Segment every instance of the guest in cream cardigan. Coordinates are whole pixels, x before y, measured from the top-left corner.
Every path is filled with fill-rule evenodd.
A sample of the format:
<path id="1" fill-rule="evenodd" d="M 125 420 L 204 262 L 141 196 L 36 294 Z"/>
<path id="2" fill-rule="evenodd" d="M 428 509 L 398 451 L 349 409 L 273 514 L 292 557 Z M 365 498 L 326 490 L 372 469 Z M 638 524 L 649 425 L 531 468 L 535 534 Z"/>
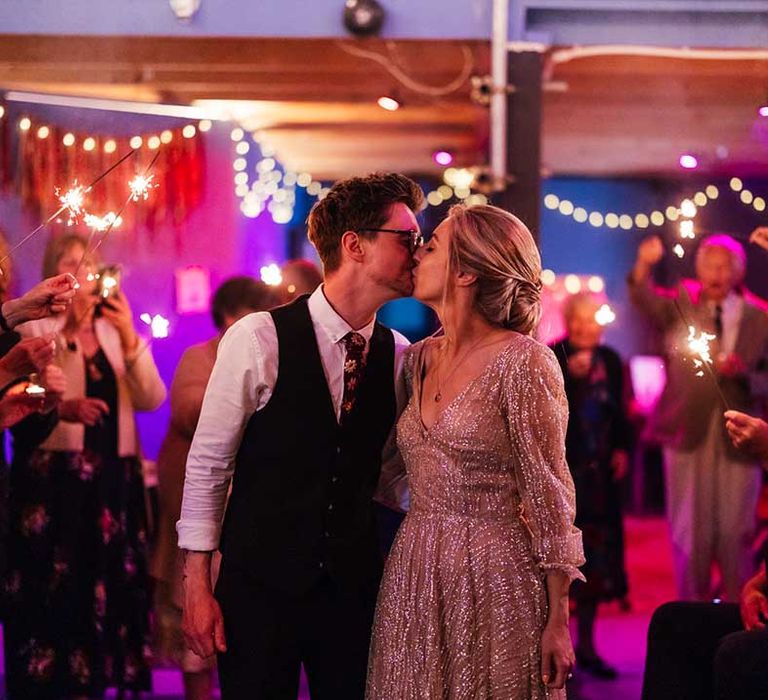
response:
<path id="1" fill-rule="evenodd" d="M 151 601 L 148 588 L 146 515 L 134 411 L 154 411 L 167 396 L 149 348 L 136 334 L 128 301 L 120 291 L 103 301 L 96 291 L 95 260 L 86 258 L 78 273 L 79 288 L 67 315 L 30 322 L 17 328 L 22 336 L 55 336 L 57 348 L 55 359 L 67 378 L 67 388 L 59 405 L 59 422 L 38 448 L 27 450 L 18 445 L 11 471 L 11 526 L 8 581 L 9 613 L 5 627 L 6 674 L 9 698 L 100 698 L 108 685 L 118 687 L 118 692 L 150 690 L 149 617 Z M 43 277 L 76 271 L 87 242 L 75 233 L 52 238 L 45 252 Z"/>

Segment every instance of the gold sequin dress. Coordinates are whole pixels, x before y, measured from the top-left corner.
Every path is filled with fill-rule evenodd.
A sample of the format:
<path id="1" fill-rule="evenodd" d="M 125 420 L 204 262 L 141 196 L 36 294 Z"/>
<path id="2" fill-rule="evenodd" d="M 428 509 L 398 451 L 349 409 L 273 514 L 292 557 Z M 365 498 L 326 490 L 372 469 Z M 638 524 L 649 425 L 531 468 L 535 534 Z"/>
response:
<path id="1" fill-rule="evenodd" d="M 548 690 L 540 681 L 540 638 L 547 617 L 546 570 L 561 569 L 572 578 L 581 577 L 576 567 L 583 563 L 581 534 L 574 526 L 574 488 L 564 455 L 568 412 L 561 371 L 553 352 L 530 337 L 516 334 L 479 376 L 448 404 L 428 431 L 420 418 L 420 388 L 424 342 L 409 348 L 405 368 L 411 398 L 397 425 L 398 444 L 408 472 L 412 506 L 400 529 L 388 559 L 378 599 L 370 657 L 367 696 L 368 700 L 515 700 L 565 697 L 565 691 Z"/>

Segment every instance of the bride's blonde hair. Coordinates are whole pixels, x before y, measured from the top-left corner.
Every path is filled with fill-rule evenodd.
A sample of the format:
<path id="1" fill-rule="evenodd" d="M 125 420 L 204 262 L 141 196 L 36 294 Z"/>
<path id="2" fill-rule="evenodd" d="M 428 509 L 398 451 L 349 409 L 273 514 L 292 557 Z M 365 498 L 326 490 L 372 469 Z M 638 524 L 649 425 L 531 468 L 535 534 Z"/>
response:
<path id="1" fill-rule="evenodd" d="M 475 303 L 478 312 L 491 324 L 525 334 L 531 334 L 538 324 L 541 314 L 541 258 L 531 233 L 522 221 L 505 210 L 489 205 L 455 205 L 449 210 L 448 219 L 451 232 L 447 280 L 461 272 L 477 276 Z"/>

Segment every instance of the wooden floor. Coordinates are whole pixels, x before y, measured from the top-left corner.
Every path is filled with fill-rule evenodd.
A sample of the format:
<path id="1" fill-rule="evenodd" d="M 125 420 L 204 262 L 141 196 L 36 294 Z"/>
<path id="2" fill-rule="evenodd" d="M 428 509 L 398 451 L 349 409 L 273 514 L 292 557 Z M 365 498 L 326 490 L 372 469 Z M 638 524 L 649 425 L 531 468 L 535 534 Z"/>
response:
<path id="1" fill-rule="evenodd" d="M 647 518 L 628 518 L 626 522 L 628 567 L 630 576 L 630 597 L 633 609 L 623 613 L 616 604 L 604 605 L 597 624 L 597 642 L 600 653 L 620 671 L 618 679 L 610 682 L 597 680 L 577 670 L 569 684 L 568 700 L 640 700 L 643 666 L 645 655 L 647 625 L 653 610 L 661 603 L 674 598 L 670 545 L 664 520 L 659 517 Z M 183 700 L 182 676 L 174 669 L 156 669 L 153 675 L 154 694 L 145 697 L 157 700 Z M 298 700 L 309 700 L 310 696 L 303 680 Z M 111 692 L 107 697 L 115 697 Z"/>

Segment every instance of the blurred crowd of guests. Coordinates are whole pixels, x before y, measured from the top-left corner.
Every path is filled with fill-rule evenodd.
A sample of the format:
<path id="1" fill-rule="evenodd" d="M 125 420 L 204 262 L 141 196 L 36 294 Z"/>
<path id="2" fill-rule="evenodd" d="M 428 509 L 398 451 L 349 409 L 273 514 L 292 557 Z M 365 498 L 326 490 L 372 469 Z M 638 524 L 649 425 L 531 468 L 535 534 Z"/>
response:
<path id="1" fill-rule="evenodd" d="M 151 532 L 135 412 L 155 410 L 167 397 L 148 343 L 137 334 L 128 300 L 119 287 L 105 291 L 99 280 L 100 263 L 79 235 L 69 234 L 51 239 L 43 258 L 43 281 L 21 297 L 10 299 L 11 262 L 4 260 L 0 282 L 0 428 L 12 433 L 12 464 L 3 463 L 0 556 L 4 580 L 3 611 L 7 687 L 9 698 L 94 698 L 113 685 L 120 695 L 149 690 L 152 648 L 182 669 L 187 699 L 211 698 L 215 659 L 202 659 L 186 648 L 180 626 L 183 601 L 175 524 L 179 518 L 186 460 L 219 344 L 228 328 L 247 313 L 266 310 L 313 290 L 323 281 L 317 267 L 303 260 L 285 264 L 280 287 L 270 287 L 248 276 L 229 278 L 216 290 L 211 303 L 216 336 L 183 352 L 170 388 L 171 421 L 158 458 L 159 518 Z M 697 250 L 696 277 L 668 290 L 654 285 L 653 269 L 666 253 L 660 238 L 643 240 L 627 282 L 638 312 L 661 332 L 667 383 L 644 434 L 663 447 L 666 502 L 679 598 L 704 602 L 716 594 L 734 602 L 746 591 L 753 601 L 751 629 L 768 613 L 764 569 L 743 588 L 754 572 L 755 509 L 761 486 L 760 459 L 768 459 L 768 426 L 758 419 L 768 392 L 768 319 L 764 305 L 743 287 L 747 259 L 742 245 L 723 235 L 706 238 Z M 617 352 L 604 344 L 596 313 L 603 301 L 592 293 L 571 294 L 563 306 L 566 336 L 552 345 L 563 372 L 570 413 L 565 447 L 577 494 L 576 525 L 583 531 L 586 582 L 574 585 L 572 599 L 577 622 L 577 660 L 581 669 L 608 679 L 617 675 L 595 647 L 595 624 L 600 603 L 613 600 L 629 606 L 623 525 L 624 479 L 630 468 L 637 432 L 629 409 L 632 392 L 626 369 Z M 686 342 L 689 326 L 712 333 L 713 381 L 694 372 Z M 657 644 L 652 650 L 646 681 L 646 698 L 673 697 L 655 689 L 655 678 L 669 679 L 669 671 L 659 659 L 672 657 Z M 754 241 L 768 248 L 768 233 L 756 233 Z M 743 624 L 731 608 L 728 625 Z M 667 609 L 656 625 L 670 624 Z M 686 697 L 680 680 L 674 697 Z M 711 658 L 722 635 L 711 642 Z M 0 240 L 0 259 L 8 249 Z"/>
<path id="2" fill-rule="evenodd" d="M 43 256 L 43 281 L 18 299 L 10 298 L 12 271 L 6 242 L 0 238 L 0 430 L 10 429 L 12 459 L 0 470 L 0 564 L 3 581 L 2 609 L 7 695 L 13 699 L 101 698 L 108 687 L 116 687 L 119 697 L 151 690 L 151 661 L 156 650 L 182 668 L 188 698 L 211 698 L 211 660 L 203 660 L 184 649 L 180 628 L 180 569 L 177 563 L 175 523 L 179 516 L 185 461 L 220 338 L 231 324 L 247 313 L 266 310 L 312 290 L 322 281 L 318 269 L 304 260 L 286 263 L 281 286 L 270 287 L 248 276 L 227 279 L 212 298 L 212 318 L 219 333 L 209 341 L 189 348 L 180 361 L 171 388 L 171 423 L 159 457 L 159 518 L 153 531 L 152 500 L 147 497 L 135 412 L 156 410 L 166 399 L 166 388 L 158 372 L 149 343 L 137 333 L 128 299 L 118 286 L 104 286 L 101 263 L 78 234 L 66 234 L 51 239 Z"/>

